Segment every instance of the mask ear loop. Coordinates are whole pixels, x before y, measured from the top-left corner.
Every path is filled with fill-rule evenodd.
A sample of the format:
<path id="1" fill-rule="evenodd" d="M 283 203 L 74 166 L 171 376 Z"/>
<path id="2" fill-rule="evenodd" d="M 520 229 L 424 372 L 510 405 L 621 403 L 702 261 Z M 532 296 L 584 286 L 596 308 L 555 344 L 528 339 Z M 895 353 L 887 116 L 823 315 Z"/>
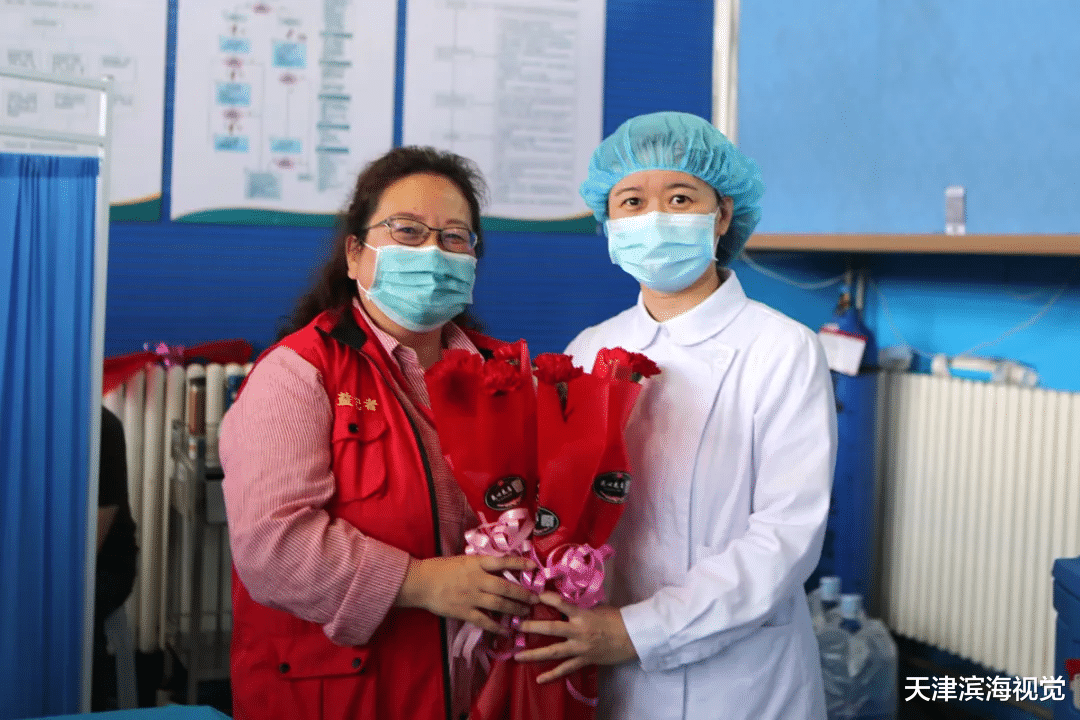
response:
<path id="1" fill-rule="evenodd" d="M 719 260 L 717 256 L 720 240 L 722 239 L 722 235 L 716 235 L 716 222 L 720 212 L 720 207 L 718 206 L 717 210 L 711 213 L 712 218 L 711 233 L 713 237 L 712 243 L 713 249 L 712 256 L 712 260 L 715 265 Z"/>
<path id="2" fill-rule="evenodd" d="M 375 258 L 372 276 L 372 289 L 364 288 L 360 281 L 358 276 L 356 282 L 358 289 L 370 300 L 372 291 L 377 283 L 380 254 L 380 248 L 369 245 L 366 240 L 360 243 L 362 246 L 368 248 L 375 253 Z"/>
<path id="3" fill-rule="evenodd" d="M 732 200 L 731 220 L 729 222 L 728 229 L 725 233 L 715 236 L 713 242 L 713 260 L 717 263 L 721 262 L 717 256 L 720 242 L 727 234 L 731 229 L 731 224 L 734 218 L 735 211 L 733 198 Z M 713 213 L 714 217 L 714 234 L 715 228 L 716 217 L 718 217 L 722 209 L 724 197 L 731 199 L 730 196 L 722 196 L 714 189 L 718 196 L 718 205 L 717 210 Z M 733 257 L 728 259 L 728 263 L 735 258 Z"/>

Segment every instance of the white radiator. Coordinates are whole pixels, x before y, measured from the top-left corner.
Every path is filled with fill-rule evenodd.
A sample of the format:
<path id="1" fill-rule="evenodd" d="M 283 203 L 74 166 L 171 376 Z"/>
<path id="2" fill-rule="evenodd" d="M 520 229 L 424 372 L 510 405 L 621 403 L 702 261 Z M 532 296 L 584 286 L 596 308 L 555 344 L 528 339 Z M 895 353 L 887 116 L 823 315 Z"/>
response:
<path id="1" fill-rule="evenodd" d="M 171 547 L 182 554 L 200 551 L 189 537 L 170 537 L 168 530 L 168 502 L 175 465 L 169 451 L 171 426 L 174 420 L 190 418 L 193 411 L 199 412 L 206 422 L 208 456 L 216 464 L 218 423 L 226 403 L 227 375 L 243 374 L 242 366 L 198 365 L 165 367 L 152 362 L 121 386 L 104 397 L 103 403 L 123 421 L 127 450 L 129 499 L 136 526 L 136 541 L 139 547 L 138 571 L 133 592 L 126 605 L 137 648 L 144 653 L 162 649 L 165 630 L 165 600 L 170 574 L 178 574 L 177 568 L 167 566 Z M 231 628 L 231 560 L 227 534 L 223 527 L 220 532 L 212 532 L 203 546 L 202 613 L 204 628 L 227 630 Z M 206 378 L 207 385 L 202 408 L 193 408 L 189 403 L 189 380 L 196 377 Z M 192 606 L 190 593 L 191 577 L 179 577 L 181 592 L 181 628 L 186 630 L 190 620 L 183 614 Z"/>
<path id="2" fill-rule="evenodd" d="M 897 634 L 931 645 L 1004 674 L 1021 677 L 1053 677 L 1055 611 L 1052 604 L 1052 565 L 1055 558 L 1080 555 L 1080 393 L 1068 393 L 917 374 L 883 373 L 878 394 L 878 465 L 881 494 L 881 614 Z"/>

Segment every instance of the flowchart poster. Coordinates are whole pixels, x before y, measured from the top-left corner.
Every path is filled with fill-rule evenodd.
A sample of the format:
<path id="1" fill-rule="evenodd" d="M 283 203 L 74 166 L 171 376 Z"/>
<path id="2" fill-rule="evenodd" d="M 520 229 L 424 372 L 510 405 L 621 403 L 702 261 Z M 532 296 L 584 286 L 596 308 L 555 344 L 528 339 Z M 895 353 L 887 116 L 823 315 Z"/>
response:
<path id="1" fill-rule="evenodd" d="M 484 226 L 490 229 L 531 229 L 543 221 L 545 229 L 594 230 L 591 216 L 578 193 L 592 152 L 602 139 L 603 57 L 605 26 L 605 3 L 592 0 L 412 0 L 408 2 L 404 84 L 403 143 L 426 144 L 449 149 L 477 162 L 491 189 L 490 203 L 485 213 L 495 219 Z"/>
<path id="2" fill-rule="evenodd" d="M 392 147 L 397 0 L 338 0 L 275 2 L 241 2 L 222 0 L 180 2 L 178 18 L 171 217 L 178 221 L 250 224 L 329 225 L 347 201 L 359 169 Z"/>
<path id="3" fill-rule="evenodd" d="M 112 219 L 155 220 L 160 216 L 162 184 L 162 160 L 167 12 L 167 0 L 0 0 L 0 67 L 49 75 L 93 79 L 112 78 L 111 164 L 109 186 Z M 0 125 L 34 129 L 97 135 L 99 127 L 100 92 L 50 83 L 7 80 L 0 82 Z M 0 152 L 80 153 L 81 148 L 9 136 L 0 138 Z"/>

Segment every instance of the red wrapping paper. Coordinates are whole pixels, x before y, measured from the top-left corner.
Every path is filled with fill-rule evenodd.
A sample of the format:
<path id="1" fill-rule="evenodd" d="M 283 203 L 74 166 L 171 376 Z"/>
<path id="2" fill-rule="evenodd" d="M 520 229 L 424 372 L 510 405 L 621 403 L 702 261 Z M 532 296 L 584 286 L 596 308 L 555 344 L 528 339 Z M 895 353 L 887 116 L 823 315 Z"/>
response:
<path id="1" fill-rule="evenodd" d="M 499 356 L 485 363 L 479 355 L 463 350 L 449 350 L 425 375 L 442 451 L 470 505 L 483 522 L 492 522 L 504 511 L 518 507 L 533 507 L 537 483 L 535 467 L 535 400 L 527 348 L 523 340 L 501 350 Z"/>
<path id="2" fill-rule="evenodd" d="M 535 386 L 530 371 L 527 380 L 510 388 L 497 364 L 502 360 L 516 361 L 521 370 L 529 369 L 527 349 L 521 341 L 486 363 L 448 353 L 426 375 L 442 449 L 472 507 L 486 521 L 492 521 L 491 490 L 503 477 L 525 477 L 525 499 L 521 505 L 536 511 L 536 525 L 532 538 L 532 557 L 542 565 L 540 572 L 520 578 L 523 584 L 535 590 L 554 590 L 579 607 L 591 607 L 601 600 L 602 562 L 611 548 L 602 547 L 620 517 L 630 486 L 630 471 L 623 433 L 640 388 L 630 370 L 631 353 L 605 350 L 592 374 L 584 374 L 563 355 L 538 355 Z M 560 663 L 519 663 L 511 658 L 516 651 L 562 642 L 561 638 L 517 633 L 510 639 L 486 638 L 483 644 L 493 661 L 487 680 L 471 706 L 470 720 L 593 720 L 598 689 L 595 666 L 584 668 L 559 681 L 539 685 L 535 679 Z M 534 607 L 528 619 L 566 619 L 551 607 L 541 604 Z M 642 367 L 643 356 L 637 356 L 637 366 L 651 374 L 656 366 Z M 483 382 L 495 375 L 496 394 Z M 531 575 L 540 576 L 539 582 L 530 583 Z"/>
<path id="3" fill-rule="evenodd" d="M 590 720 L 595 717 L 595 707 L 583 702 L 572 695 L 563 680 L 543 685 L 536 684 L 536 677 L 556 667 L 561 661 L 530 663 L 519 663 L 511 659 L 495 661 L 479 695 L 474 700 L 468 720 L 568 720 L 575 719 Z M 596 668 L 581 669 L 569 677 L 570 681 L 581 696 L 588 698 L 597 698 L 598 689 Z M 545 620 L 566 620 L 565 616 L 548 606 L 537 604 L 528 619 Z M 545 646 L 561 639 L 527 634 L 521 650 Z"/>
<path id="4" fill-rule="evenodd" d="M 572 374 L 563 369 L 546 377 L 541 373 L 537 389 L 539 487 L 537 528 L 533 540 L 539 557 L 546 562 L 568 545 L 603 546 L 621 516 L 630 489 L 631 473 L 624 437 L 626 424 L 641 387 L 630 379 L 631 372 L 614 372 L 617 365 L 607 362 L 605 353 L 592 373 L 558 381 Z M 570 674 L 565 681 L 538 685 L 535 679 L 557 663 L 518 664 L 512 696 L 522 696 L 523 707 L 542 708 L 551 715 L 510 715 L 511 720 L 545 717 L 579 720 L 590 720 L 595 717 L 595 706 L 580 698 L 597 698 L 597 667 L 589 666 Z M 527 646 L 536 647 L 561 642 L 560 638 L 529 636 Z M 533 610 L 533 617 L 554 613 L 546 605 Z M 544 522 L 558 524 L 552 530 Z"/>
<path id="5" fill-rule="evenodd" d="M 537 387 L 538 458 L 540 478 L 538 497 L 538 517 L 534 543 L 542 561 L 554 549 L 565 543 L 585 543 L 585 529 L 580 525 L 590 501 L 592 481 L 597 476 L 603 458 L 608 454 L 609 425 L 608 382 L 591 375 L 583 375 L 566 383 L 565 411 L 558 387 L 541 381 Z"/>
<path id="6" fill-rule="evenodd" d="M 245 340 L 223 340 L 210 342 L 186 348 L 179 346 L 168 346 L 163 343 L 157 344 L 156 349 L 105 358 L 103 366 L 103 395 L 107 394 L 124 383 L 148 363 L 163 360 L 169 363 L 184 364 L 191 361 L 200 360 L 211 363 L 247 363 L 251 356 L 254 348 Z"/>
<path id="7" fill-rule="evenodd" d="M 597 392 L 596 404 L 602 407 L 602 418 L 596 427 L 606 433 L 603 449 L 597 465 L 591 492 L 588 496 L 584 512 L 579 522 L 579 529 L 586 543 L 595 547 L 606 542 L 621 516 L 624 504 L 629 496 L 632 476 L 624 435 L 629 418 L 641 390 L 638 380 L 658 374 L 660 369 L 644 355 L 628 352 L 620 348 L 609 349 L 605 348 L 598 353 L 591 375 L 603 381 L 603 390 Z"/>

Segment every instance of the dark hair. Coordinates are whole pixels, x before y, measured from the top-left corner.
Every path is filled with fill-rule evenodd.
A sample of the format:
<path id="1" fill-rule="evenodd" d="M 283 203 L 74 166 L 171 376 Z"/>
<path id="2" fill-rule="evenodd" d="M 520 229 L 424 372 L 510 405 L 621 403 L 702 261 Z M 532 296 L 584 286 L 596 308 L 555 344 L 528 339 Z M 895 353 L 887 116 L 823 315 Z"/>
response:
<path id="1" fill-rule="evenodd" d="M 480 171 L 473 162 L 457 154 L 428 147 L 407 146 L 394 149 L 368 164 L 358 176 L 352 198 L 346 211 L 339 216 L 329 258 L 318 272 L 316 283 L 300 299 L 278 334 L 278 340 L 305 326 L 326 309 L 346 308 L 358 293 L 355 281 L 349 278 L 346 255 L 348 236 L 353 235 L 363 241 L 382 194 L 393 183 L 407 176 L 424 173 L 440 175 L 454 183 L 464 196 L 470 209 L 472 227 L 478 238 L 475 253 L 478 258 L 482 256 L 483 248 L 480 205 L 487 188 Z M 478 328 L 478 323 L 465 312 L 453 319 L 462 326 Z"/>

